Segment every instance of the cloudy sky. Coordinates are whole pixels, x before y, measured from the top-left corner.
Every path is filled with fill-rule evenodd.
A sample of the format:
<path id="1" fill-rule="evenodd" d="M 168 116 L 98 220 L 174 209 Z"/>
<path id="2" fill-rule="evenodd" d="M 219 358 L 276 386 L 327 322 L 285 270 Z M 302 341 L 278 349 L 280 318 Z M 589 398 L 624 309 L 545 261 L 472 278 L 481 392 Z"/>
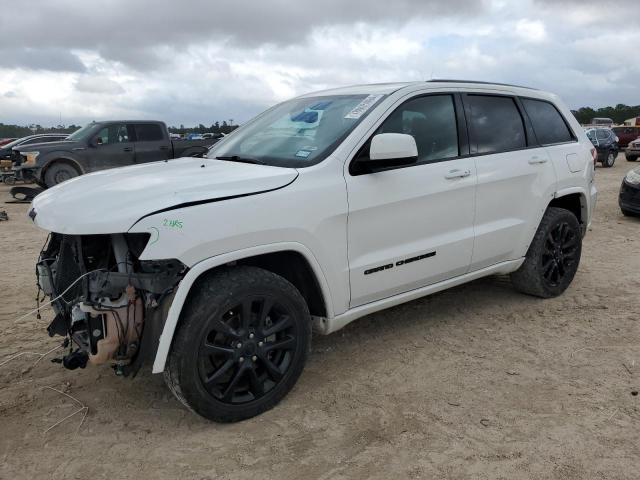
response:
<path id="1" fill-rule="evenodd" d="M 640 0 L 227 0 L 205 1 L 127 0 L 32 0 L 24 3 L 13 0 L 0 0 L 0 123 L 40 124 L 77 123 L 106 118 L 157 118 L 172 124 L 190 125 L 228 119 L 243 122 L 270 105 L 302 93 L 341 85 L 436 78 L 461 78 L 523 84 L 559 93 L 571 107 L 640 104 Z"/>

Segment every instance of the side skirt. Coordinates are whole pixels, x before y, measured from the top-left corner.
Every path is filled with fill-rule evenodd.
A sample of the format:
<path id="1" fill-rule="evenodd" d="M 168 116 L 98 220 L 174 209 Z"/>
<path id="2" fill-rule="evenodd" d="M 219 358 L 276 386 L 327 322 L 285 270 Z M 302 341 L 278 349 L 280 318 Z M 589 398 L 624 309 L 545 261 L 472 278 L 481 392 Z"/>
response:
<path id="1" fill-rule="evenodd" d="M 518 269 L 524 261 L 524 257 L 520 259 L 503 262 L 472 272 L 437 283 L 416 289 L 354 308 L 332 318 L 326 318 L 314 317 L 314 330 L 321 334 L 329 334 L 339 330 L 360 317 L 416 299 L 425 296 L 483 277 L 495 274 L 504 274 L 512 272 Z"/>

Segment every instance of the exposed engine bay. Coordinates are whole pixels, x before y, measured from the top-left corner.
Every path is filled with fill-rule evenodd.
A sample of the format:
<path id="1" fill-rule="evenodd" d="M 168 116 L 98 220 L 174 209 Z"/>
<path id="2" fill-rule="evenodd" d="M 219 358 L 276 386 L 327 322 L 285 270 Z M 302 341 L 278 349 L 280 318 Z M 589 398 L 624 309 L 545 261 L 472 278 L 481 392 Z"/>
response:
<path id="1" fill-rule="evenodd" d="M 60 362 L 68 369 L 84 368 L 87 364 L 97 365 L 110 363 L 118 375 L 135 374 L 142 364 L 145 354 L 155 353 L 157 338 L 176 287 L 187 270 L 186 266 L 176 259 L 147 261 L 140 261 L 139 257 L 149 240 L 150 234 L 68 235 L 52 233 L 40 255 L 37 265 L 38 288 L 51 299 L 56 316 L 47 329 L 50 335 L 68 336 L 70 349 Z"/>

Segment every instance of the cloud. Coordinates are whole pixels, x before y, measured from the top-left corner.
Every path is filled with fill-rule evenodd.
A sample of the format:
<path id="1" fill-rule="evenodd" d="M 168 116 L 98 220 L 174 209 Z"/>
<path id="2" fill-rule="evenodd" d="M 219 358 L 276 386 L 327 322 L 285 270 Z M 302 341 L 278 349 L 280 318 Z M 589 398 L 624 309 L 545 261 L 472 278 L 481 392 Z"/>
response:
<path id="1" fill-rule="evenodd" d="M 603 3 L 589 0 L 485 0 L 448 0 L 348 1 L 274 0 L 266 2 L 228 0 L 192 2 L 187 8 L 165 0 L 95 0 L 89 3 L 78 0 L 33 0 L 29 7 L 0 17 L 0 92 L 15 92 L 16 98 L 0 95 L 0 122 L 45 123 L 51 117 L 57 124 L 61 110 L 66 123 L 105 118 L 156 118 L 172 124 L 208 123 L 231 118 L 243 122 L 272 104 L 302 93 L 348 84 L 445 78 L 462 78 L 528 85 L 560 94 L 573 107 L 638 102 L 637 89 L 640 66 L 631 60 L 640 41 L 640 2 L 619 0 Z"/>
<path id="2" fill-rule="evenodd" d="M 10 48 L 0 47 L 0 67 L 9 68 L 20 68 L 32 70 L 65 71 L 76 72 L 81 72 L 85 71 L 85 67 L 76 54 L 61 48 L 45 46 L 41 46 L 37 48 L 17 47 Z"/>
<path id="3" fill-rule="evenodd" d="M 113 95 L 125 93 L 124 88 L 117 82 L 105 76 L 91 75 L 83 75 L 76 80 L 75 88 L 80 92 L 100 94 Z"/>
<path id="4" fill-rule="evenodd" d="M 536 43 L 544 41 L 547 37 L 546 28 L 543 22 L 536 20 L 520 19 L 515 26 L 515 33 L 521 38 L 526 41 Z"/>

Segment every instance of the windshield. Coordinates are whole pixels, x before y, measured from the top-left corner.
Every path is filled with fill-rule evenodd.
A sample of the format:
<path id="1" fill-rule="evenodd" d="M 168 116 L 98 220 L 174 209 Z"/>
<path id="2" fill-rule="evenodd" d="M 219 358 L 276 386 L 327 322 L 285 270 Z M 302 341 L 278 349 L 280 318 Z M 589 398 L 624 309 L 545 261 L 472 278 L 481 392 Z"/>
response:
<path id="1" fill-rule="evenodd" d="M 67 137 L 67 140 L 71 140 L 76 141 L 81 140 L 89 136 L 91 133 L 96 124 L 97 123 L 90 123 L 76 131 Z"/>
<path id="2" fill-rule="evenodd" d="M 294 99 L 275 106 L 222 140 L 209 151 L 207 157 L 250 161 L 269 165 L 299 168 L 315 164 L 327 157 L 338 145 L 383 97 L 383 95 L 362 95 L 325 96 Z"/>

